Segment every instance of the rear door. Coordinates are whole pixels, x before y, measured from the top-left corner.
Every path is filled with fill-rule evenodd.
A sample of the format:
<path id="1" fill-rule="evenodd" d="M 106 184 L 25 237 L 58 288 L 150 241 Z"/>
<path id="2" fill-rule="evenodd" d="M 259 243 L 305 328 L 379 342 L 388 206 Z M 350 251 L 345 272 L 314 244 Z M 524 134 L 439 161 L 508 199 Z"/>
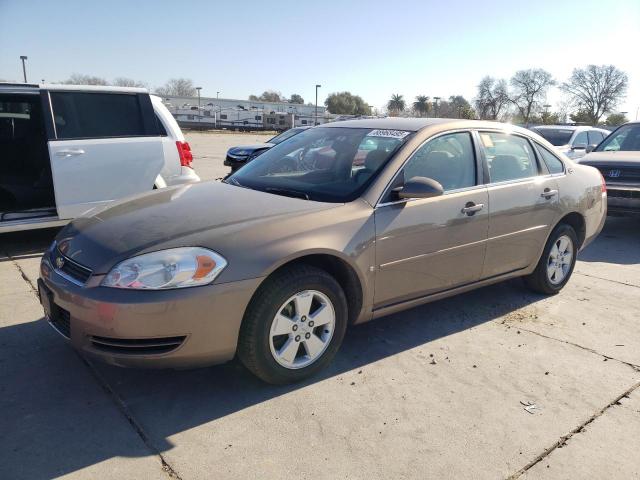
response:
<path id="1" fill-rule="evenodd" d="M 60 218 L 75 218 L 90 209 L 130 195 L 152 190 L 154 182 L 164 165 L 162 145 L 154 112 L 148 94 L 117 92 L 51 91 L 50 96 L 54 125 L 54 139 L 49 141 L 49 147 L 57 210 Z"/>
<path id="2" fill-rule="evenodd" d="M 490 182 L 488 187 L 489 203 L 489 231 L 485 263 L 482 277 L 487 278 L 519 270 L 537 262 L 541 247 L 545 242 L 550 229 L 559 220 L 559 189 L 557 175 L 551 175 L 545 165 L 538 160 L 531 142 L 523 136 L 501 132 L 479 132 L 481 144 L 488 167 Z"/>

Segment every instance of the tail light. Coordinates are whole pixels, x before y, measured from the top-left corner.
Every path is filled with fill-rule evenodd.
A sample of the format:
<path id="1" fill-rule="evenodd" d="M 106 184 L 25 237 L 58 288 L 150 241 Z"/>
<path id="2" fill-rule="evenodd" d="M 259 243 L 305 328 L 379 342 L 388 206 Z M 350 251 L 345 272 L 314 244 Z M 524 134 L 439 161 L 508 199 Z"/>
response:
<path id="1" fill-rule="evenodd" d="M 176 141 L 176 144 L 179 156 L 181 166 L 192 168 L 191 164 L 193 160 L 193 157 L 189 143 L 187 142 Z"/>
<path id="2" fill-rule="evenodd" d="M 606 182 L 604 177 L 601 173 L 601 191 L 602 193 L 606 193 L 607 191 Z"/>

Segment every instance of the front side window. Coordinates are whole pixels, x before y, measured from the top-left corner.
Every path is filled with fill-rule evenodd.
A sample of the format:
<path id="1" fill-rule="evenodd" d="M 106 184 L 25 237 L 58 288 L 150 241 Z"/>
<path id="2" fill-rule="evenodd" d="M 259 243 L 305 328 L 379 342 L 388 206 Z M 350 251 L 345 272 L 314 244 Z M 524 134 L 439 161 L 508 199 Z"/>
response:
<path id="1" fill-rule="evenodd" d="M 239 170 L 225 181 L 230 184 L 277 194 L 312 200 L 340 203 L 355 200 L 366 188 L 389 160 L 407 140 L 412 132 L 404 131 L 363 128 L 323 127 L 306 130 L 276 145 Z"/>
<path id="2" fill-rule="evenodd" d="M 599 144 L 595 151 L 640 151 L 640 124 L 631 124 L 620 127 L 608 136 L 603 142 Z"/>
<path id="3" fill-rule="evenodd" d="M 604 138 L 604 137 L 603 133 L 598 131 L 593 130 L 588 132 L 589 141 L 589 145 L 596 145 L 600 143 Z"/>
<path id="4" fill-rule="evenodd" d="M 585 131 L 578 133 L 572 143 L 573 146 L 580 145 L 587 145 L 588 143 L 588 136 L 586 131 Z"/>
<path id="5" fill-rule="evenodd" d="M 489 168 L 490 177 L 492 183 L 522 179 L 529 178 L 538 175 L 538 169 L 532 147 L 528 140 L 520 136 L 504 133 L 480 132 L 481 144 L 485 154 Z"/>
<path id="6" fill-rule="evenodd" d="M 425 143 L 413 155 L 403 169 L 404 182 L 414 177 L 423 177 L 430 178 L 439 182 L 445 191 L 453 190 L 470 187 L 476 185 L 476 162 L 470 133 L 463 132 L 443 135 Z"/>
<path id="7" fill-rule="evenodd" d="M 560 159 L 559 159 L 552 153 L 544 147 L 536 143 L 539 152 L 548 169 L 551 174 L 558 174 L 564 172 L 564 165 Z"/>
<path id="8" fill-rule="evenodd" d="M 51 100 L 57 136 L 58 139 L 98 138 L 140 136 L 146 135 L 138 95 L 126 94 L 71 92 L 51 92 Z"/>

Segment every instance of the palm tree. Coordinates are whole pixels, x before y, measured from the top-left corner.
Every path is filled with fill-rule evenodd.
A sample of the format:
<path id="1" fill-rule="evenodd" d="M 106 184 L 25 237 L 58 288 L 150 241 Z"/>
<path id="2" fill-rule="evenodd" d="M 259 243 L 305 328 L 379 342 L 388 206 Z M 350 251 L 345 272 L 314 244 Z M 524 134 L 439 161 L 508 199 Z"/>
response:
<path id="1" fill-rule="evenodd" d="M 420 96 L 416 96 L 416 100 L 413 104 L 413 108 L 421 117 L 426 115 L 429 111 L 430 104 L 429 103 L 430 97 L 422 95 L 418 95 Z"/>
<path id="2" fill-rule="evenodd" d="M 387 105 L 387 109 L 391 112 L 396 113 L 396 114 L 405 110 L 406 105 L 404 100 L 403 95 L 397 94 L 393 94 Z"/>

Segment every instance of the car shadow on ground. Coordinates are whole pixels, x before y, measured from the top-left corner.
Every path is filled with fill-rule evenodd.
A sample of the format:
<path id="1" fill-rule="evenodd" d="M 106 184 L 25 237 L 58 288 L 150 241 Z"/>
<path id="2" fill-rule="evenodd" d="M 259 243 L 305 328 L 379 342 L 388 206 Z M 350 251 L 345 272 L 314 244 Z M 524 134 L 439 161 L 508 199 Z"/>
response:
<path id="1" fill-rule="evenodd" d="M 153 454 L 129 431 L 135 442 L 123 442 L 121 437 L 110 433 L 113 420 L 104 412 L 113 412 L 115 404 L 121 401 L 146 433 L 153 449 L 163 452 L 173 449 L 172 436 L 250 407 L 324 381 L 332 381 L 340 377 L 357 376 L 357 371 L 375 368 L 375 363 L 413 348 L 428 356 L 432 342 L 504 317 L 545 297 L 531 293 L 516 279 L 416 308 L 349 329 L 343 345 L 334 362 L 319 375 L 305 382 L 287 386 L 272 386 L 259 382 L 236 361 L 221 366 L 185 371 L 161 370 L 127 370 L 91 362 L 92 369 L 115 395 L 115 403 L 97 394 L 90 375 L 78 362 L 76 355 L 42 320 L 8 326 L 0 329 L 0 425 L 5 425 L 11 434 L 0 437 L 0 459 L 14 471 L 10 478 L 49 478 L 73 472 L 115 457 L 145 457 Z M 609 220 L 602 235 L 579 256 L 583 262 L 640 263 L 636 223 L 632 225 L 623 219 Z M 31 243 L 20 248 L 19 235 L 1 249 L 16 257 L 34 254 L 47 247 L 52 238 L 52 232 L 38 233 Z M 84 404 L 96 400 L 100 403 L 92 406 L 88 415 Z M 29 430 L 29 424 L 34 418 L 38 421 Z M 612 246 L 626 247 L 622 253 Z M 130 428 L 124 419 L 120 418 L 126 429 Z"/>
<path id="2" fill-rule="evenodd" d="M 589 262 L 597 262 L 624 265 L 640 264 L 640 218 L 634 217 L 607 217 L 604 229 L 593 245 L 586 248 L 578 257 L 580 261 Z"/>

